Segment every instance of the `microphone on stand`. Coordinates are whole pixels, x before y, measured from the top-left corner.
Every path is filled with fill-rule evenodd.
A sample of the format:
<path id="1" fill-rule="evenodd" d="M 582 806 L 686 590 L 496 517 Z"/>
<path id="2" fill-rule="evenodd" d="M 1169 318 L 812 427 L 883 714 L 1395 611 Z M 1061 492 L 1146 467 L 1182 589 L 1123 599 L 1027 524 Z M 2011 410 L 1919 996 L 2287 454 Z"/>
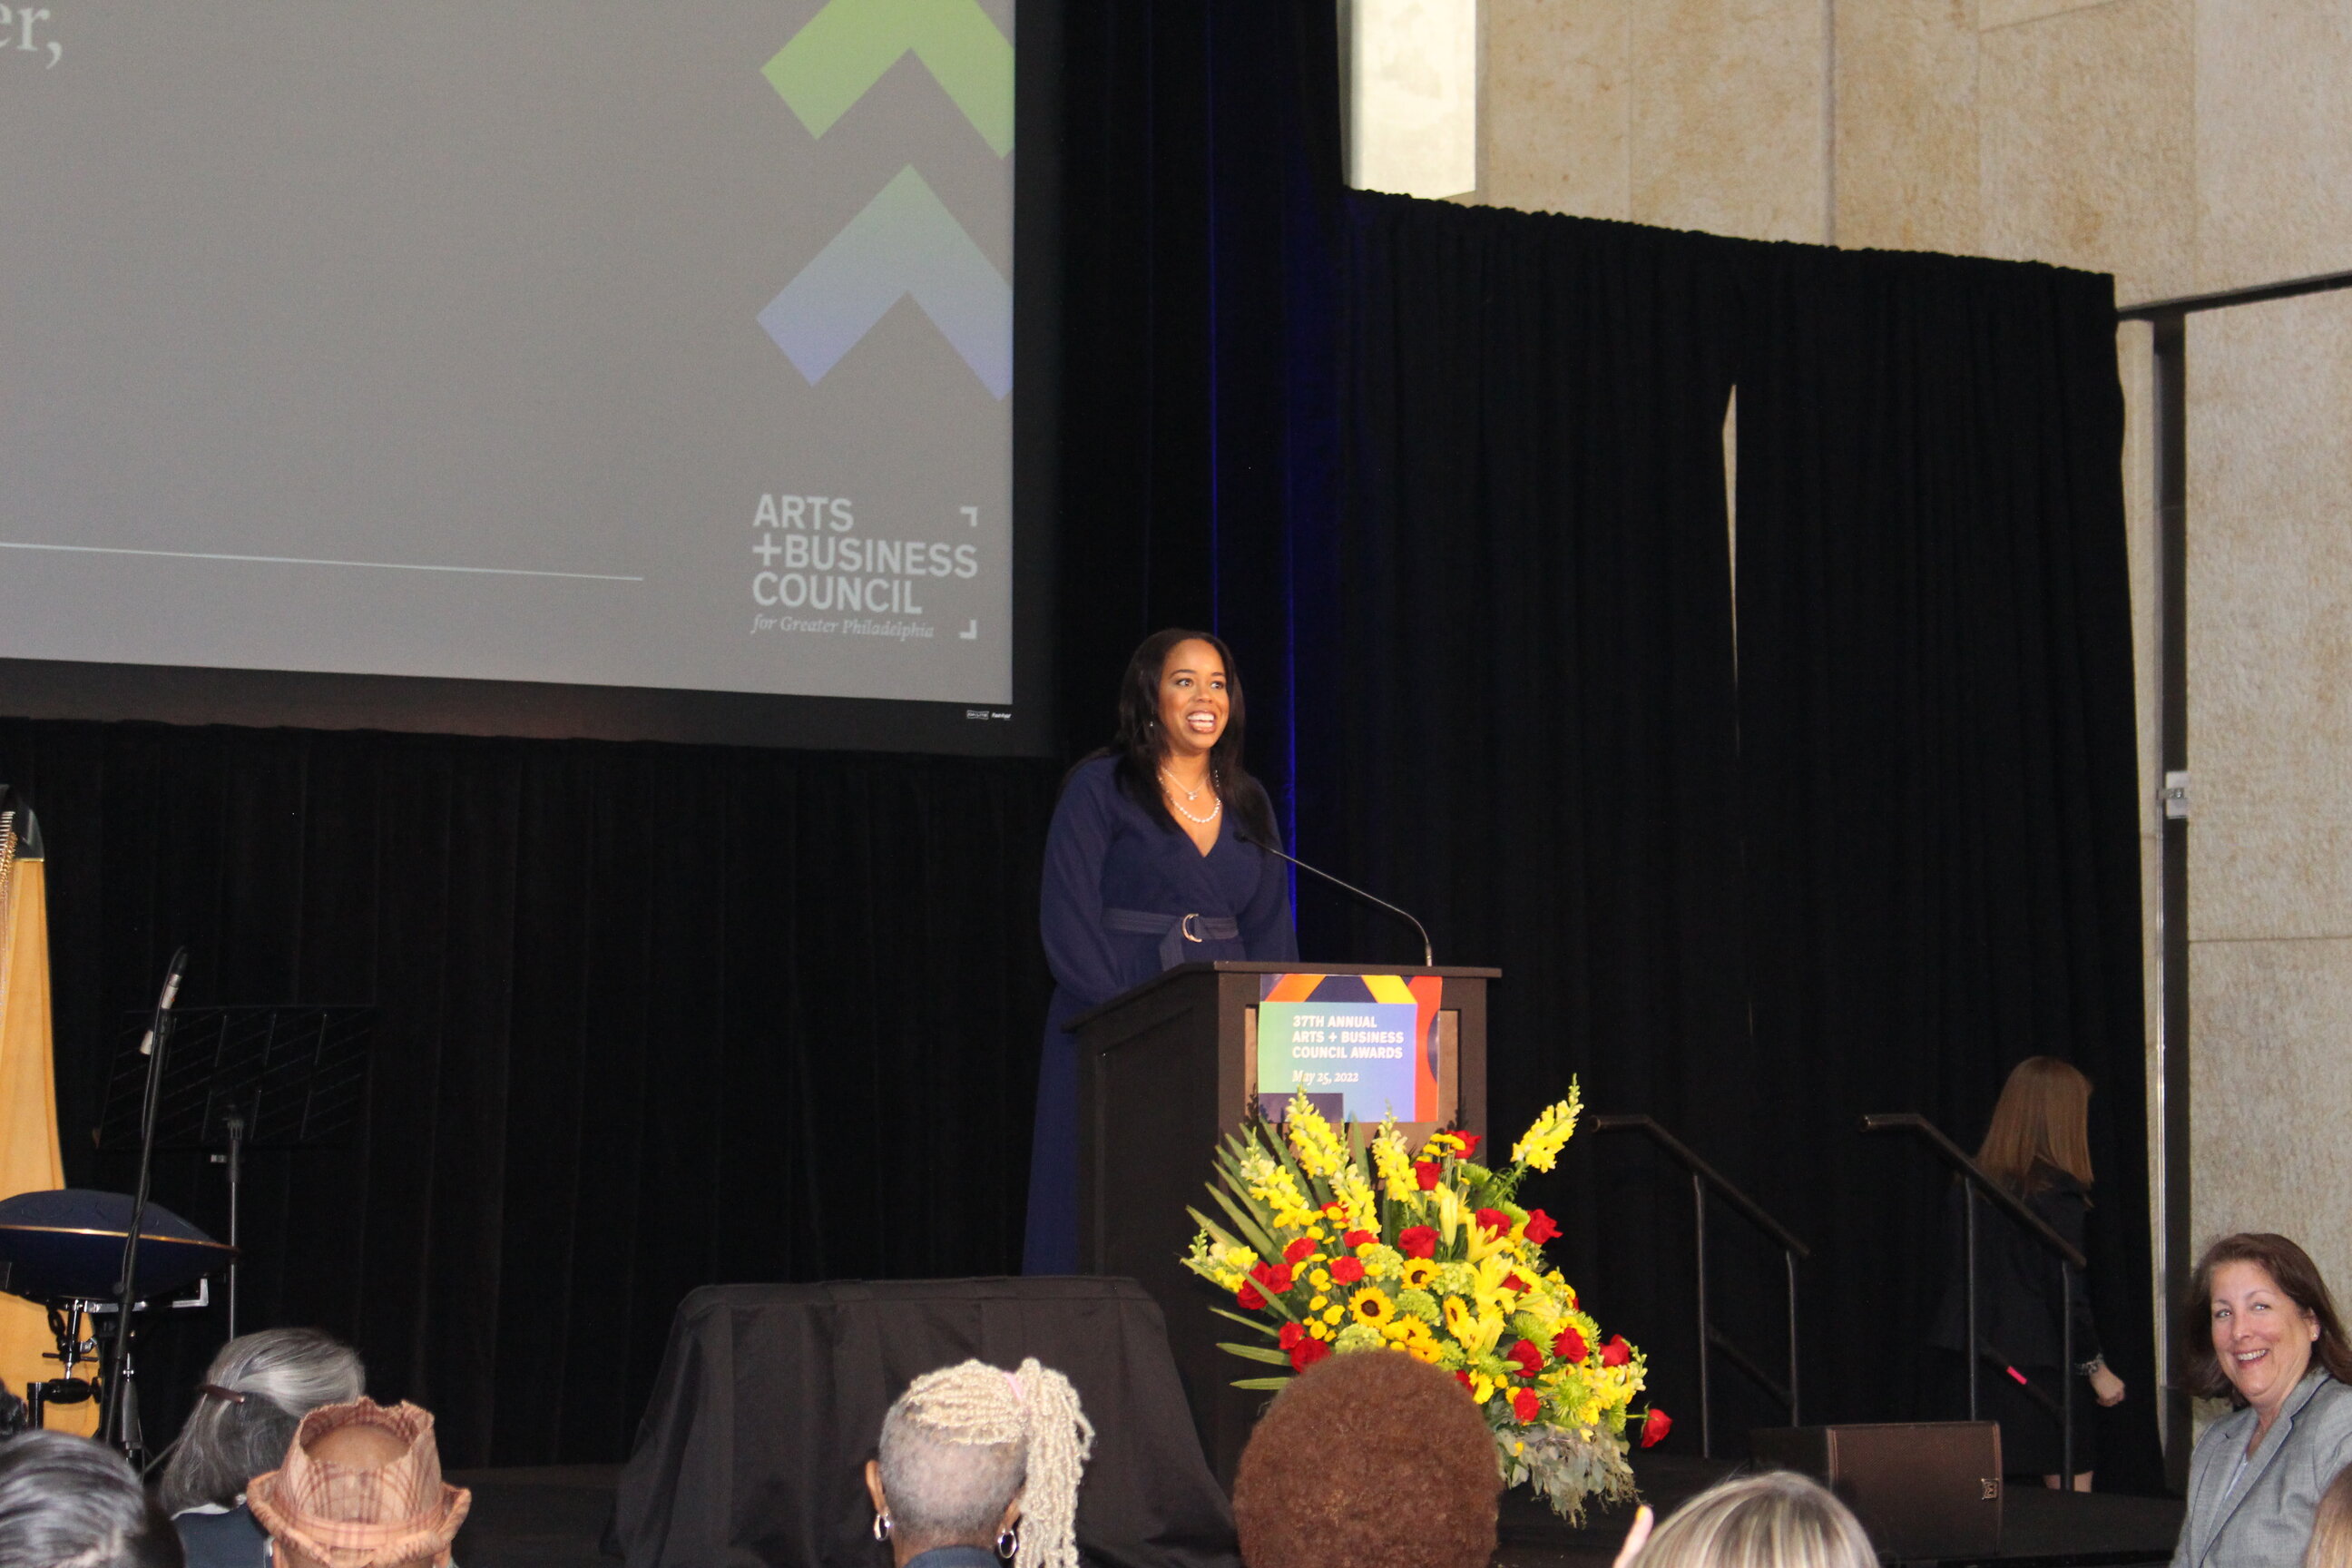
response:
<path id="1" fill-rule="evenodd" d="M 129 1404 L 131 1318 L 137 1295 L 137 1255 L 144 1213 L 151 1191 L 152 1163 L 163 1065 L 173 1021 L 173 1011 L 187 964 L 187 949 L 183 945 L 173 955 L 152 1023 L 140 1049 L 148 1059 L 142 1105 L 141 1157 L 118 1285 L 117 1319 L 113 1327 L 112 1366 L 106 1370 L 107 1384 L 98 1437 L 127 1453 L 143 1452 L 143 1440 L 137 1431 L 135 1411 Z"/>
<path id="2" fill-rule="evenodd" d="M 157 1024 L 161 1024 L 174 1006 L 177 992 L 183 983 L 188 951 L 183 946 L 175 952 L 167 973 L 156 1011 Z M 143 1057 L 152 1057 L 157 1036 L 157 1025 L 151 1025 L 142 1040 L 139 1053 Z"/>
<path id="3" fill-rule="evenodd" d="M 1408 911 L 1358 887 L 1302 860 L 1245 831 L 1235 830 L 1235 837 L 1330 883 L 1368 902 L 1397 915 L 1411 924 L 1421 936 L 1424 950 L 1424 967 L 1434 967 L 1433 951 L 1426 929 L 1419 920 Z"/>

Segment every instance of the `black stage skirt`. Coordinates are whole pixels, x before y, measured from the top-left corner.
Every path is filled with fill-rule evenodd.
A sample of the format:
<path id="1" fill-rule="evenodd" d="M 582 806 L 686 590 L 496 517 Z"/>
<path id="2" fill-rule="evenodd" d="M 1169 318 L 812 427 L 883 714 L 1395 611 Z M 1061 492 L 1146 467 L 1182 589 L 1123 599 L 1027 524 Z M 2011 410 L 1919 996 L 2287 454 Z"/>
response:
<path id="1" fill-rule="evenodd" d="M 2032 1388 L 2047 1398 L 2046 1405 L 2016 1382 L 2004 1367 L 1986 1362 L 1979 1367 L 1979 1417 L 1998 1422 L 2001 1429 L 2002 1467 L 2007 1475 L 2041 1477 L 2058 1474 L 2062 1465 L 2062 1426 L 2056 1407 L 2062 1392 L 2061 1374 L 2055 1367 L 2020 1367 Z M 2095 1414 L 2098 1408 L 2086 1378 L 2074 1381 L 2074 1468 L 2078 1474 L 2096 1469 Z M 1967 1410 L 1966 1365 L 1958 1352 L 1937 1352 L 1938 1400 L 1936 1408 L 1942 1419 L 1965 1419 Z"/>

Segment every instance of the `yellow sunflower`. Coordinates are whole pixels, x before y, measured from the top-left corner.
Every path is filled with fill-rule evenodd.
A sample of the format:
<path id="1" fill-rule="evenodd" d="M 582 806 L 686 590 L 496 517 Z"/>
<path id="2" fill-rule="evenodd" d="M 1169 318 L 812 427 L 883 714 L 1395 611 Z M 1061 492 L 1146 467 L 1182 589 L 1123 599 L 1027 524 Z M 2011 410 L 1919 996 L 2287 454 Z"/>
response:
<path id="1" fill-rule="evenodd" d="M 1414 1258 L 1406 1261 L 1402 1267 L 1402 1287 L 1408 1289 L 1428 1289 L 1438 1272 L 1438 1266 L 1433 1259 Z"/>
<path id="2" fill-rule="evenodd" d="M 1349 1301 L 1349 1308 L 1357 1321 L 1378 1327 L 1388 1322 L 1393 1315 L 1393 1304 L 1388 1296 L 1376 1287 L 1368 1287 L 1357 1293 Z"/>

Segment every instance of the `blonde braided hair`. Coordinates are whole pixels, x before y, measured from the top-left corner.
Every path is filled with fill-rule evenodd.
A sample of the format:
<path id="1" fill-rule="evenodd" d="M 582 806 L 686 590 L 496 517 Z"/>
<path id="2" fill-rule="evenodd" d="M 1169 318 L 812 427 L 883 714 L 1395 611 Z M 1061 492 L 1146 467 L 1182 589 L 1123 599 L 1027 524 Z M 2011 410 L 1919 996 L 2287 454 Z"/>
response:
<path id="1" fill-rule="evenodd" d="M 988 1531 L 1016 1496 L 1023 1501 L 1014 1568 L 1079 1568 L 1074 1531 L 1076 1492 L 1095 1435 L 1066 1377 L 1029 1357 L 1012 1373 L 973 1359 L 917 1377 L 886 1415 L 880 1446 L 882 1486 L 907 1526 L 950 1535 Z"/>

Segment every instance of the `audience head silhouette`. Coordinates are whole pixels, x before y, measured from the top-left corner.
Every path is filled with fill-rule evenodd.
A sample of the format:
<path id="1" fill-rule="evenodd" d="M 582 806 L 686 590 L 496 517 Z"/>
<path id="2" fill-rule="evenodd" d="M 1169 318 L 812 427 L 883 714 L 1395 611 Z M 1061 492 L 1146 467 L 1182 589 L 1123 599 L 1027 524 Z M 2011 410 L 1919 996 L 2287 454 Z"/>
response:
<path id="1" fill-rule="evenodd" d="M 1684 1504 L 1657 1529 L 1636 1560 L 1637 1568 L 1876 1568 L 1877 1558 L 1862 1526 L 1846 1506 L 1818 1482 L 1790 1472 L 1774 1471 L 1735 1479 L 1709 1489 Z"/>
<path id="2" fill-rule="evenodd" d="M 2304 1568 L 2352 1568 L 2352 1466 L 2338 1472 L 2322 1495 L 2315 1512 L 2314 1529 L 2304 1557 Z"/>
<path id="3" fill-rule="evenodd" d="M 1331 1357 L 1307 1369 L 1277 1395 L 1257 1424 L 1239 1463 L 1233 1499 L 1242 1555 L 1251 1568 L 1483 1568 L 1494 1554 L 1500 1477 L 1494 1440 L 1477 1408 L 1454 1376 L 1401 1353 L 1367 1351 Z"/>
<path id="4" fill-rule="evenodd" d="M 162 1507 L 148 1497 L 123 1458 L 94 1442 L 60 1433 L 33 1430 L 0 1443 L 0 1563 L 58 1568 L 180 1568 L 184 1561 L 181 1543 Z"/>
<path id="5" fill-rule="evenodd" d="M 919 1376 L 890 1407 L 884 1419 L 877 1458 L 866 1465 L 866 1480 L 876 1510 L 875 1533 L 890 1541 L 896 1563 L 904 1563 L 941 1548 L 985 1549 L 1024 1568 L 1077 1568 L 1074 1520 L 1077 1490 L 1094 1433 L 1067 1379 L 1032 1358 L 1010 1373 L 975 1360 Z"/>
<path id="6" fill-rule="evenodd" d="M 470 1492 L 443 1482 L 430 1414 L 411 1404 L 385 1407 L 363 1398 L 320 1407 L 303 1418 L 280 1468 L 254 1479 L 248 1492 L 248 1505 L 271 1539 L 280 1568 L 433 1568 L 450 1563 L 450 1547 L 470 1505 Z"/>
<path id="7" fill-rule="evenodd" d="M 357 1352 L 321 1330 L 289 1328 L 268 1330 L 231 1340 L 214 1358 L 163 1473 L 160 1495 L 166 1509 L 173 1512 L 205 1504 L 232 1505 L 253 1478 L 281 1464 L 301 1418 L 319 1406 L 354 1400 L 364 1391 L 364 1372 Z"/>

